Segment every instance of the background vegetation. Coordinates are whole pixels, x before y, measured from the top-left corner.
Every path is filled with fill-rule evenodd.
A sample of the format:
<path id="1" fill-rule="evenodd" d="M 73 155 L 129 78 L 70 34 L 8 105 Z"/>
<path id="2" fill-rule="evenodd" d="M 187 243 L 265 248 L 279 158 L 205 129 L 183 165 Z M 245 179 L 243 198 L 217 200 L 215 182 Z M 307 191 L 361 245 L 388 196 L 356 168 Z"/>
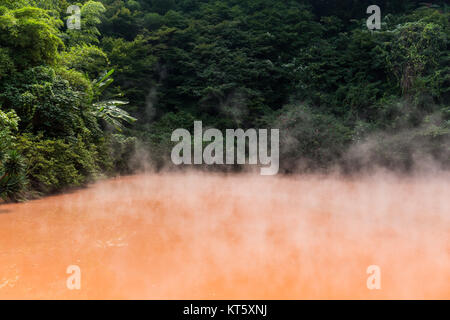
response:
<path id="1" fill-rule="evenodd" d="M 32 193 L 48 193 L 83 184 L 103 175 L 131 172 L 135 167 L 131 160 L 137 151 L 137 138 L 150 155 L 150 161 L 158 167 L 165 166 L 171 149 L 170 136 L 174 128 L 192 128 L 194 119 L 216 128 L 280 128 L 281 165 L 284 172 L 326 170 L 338 164 L 349 172 L 379 165 L 393 169 L 413 170 L 418 158 L 430 161 L 447 170 L 450 166 L 450 95 L 449 6 L 443 1 L 426 2 L 392 0 L 379 1 L 273 0 L 113 0 L 91 1 L 41 0 L 0 0 L 0 193 L 3 198 L 16 200 Z M 382 30 L 371 31 L 366 28 L 367 6 L 378 3 L 382 11 Z M 77 3 L 81 8 L 81 30 L 68 30 L 65 25 L 67 6 Z"/>

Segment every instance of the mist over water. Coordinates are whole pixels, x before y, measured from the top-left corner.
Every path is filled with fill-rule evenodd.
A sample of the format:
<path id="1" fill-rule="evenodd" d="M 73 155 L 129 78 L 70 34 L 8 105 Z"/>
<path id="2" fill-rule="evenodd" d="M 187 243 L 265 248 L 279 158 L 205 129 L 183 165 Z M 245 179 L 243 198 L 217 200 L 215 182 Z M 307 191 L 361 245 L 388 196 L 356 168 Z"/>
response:
<path id="1" fill-rule="evenodd" d="M 98 183 L 84 190 L 21 204 L 0 205 L 0 298 L 43 298 L 232 299 L 281 299 L 352 298 L 359 299 L 402 298 L 448 299 L 450 295 L 450 199 L 448 174 L 402 178 L 383 173 L 353 179 L 328 176 L 263 177 L 249 174 L 233 175 L 190 173 L 171 173 L 124 177 Z M 81 269 L 81 290 L 69 291 L 66 286 L 68 265 L 78 265 Z M 381 267 L 381 290 L 368 290 L 366 269 L 370 264 Z"/>

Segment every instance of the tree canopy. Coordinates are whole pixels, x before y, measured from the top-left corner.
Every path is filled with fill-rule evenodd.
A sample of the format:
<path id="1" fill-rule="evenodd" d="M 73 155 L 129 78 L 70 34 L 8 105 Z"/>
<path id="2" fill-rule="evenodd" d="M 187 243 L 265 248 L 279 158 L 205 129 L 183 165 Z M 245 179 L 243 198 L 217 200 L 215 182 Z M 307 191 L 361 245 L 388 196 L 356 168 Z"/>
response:
<path id="1" fill-rule="evenodd" d="M 100 176 L 133 172 L 132 158 L 139 146 L 147 150 L 156 166 L 164 165 L 171 148 L 170 133 L 180 127 L 192 130 L 194 120 L 202 121 L 205 126 L 219 128 L 280 128 L 281 167 L 284 172 L 326 170 L 338 165 L 350 171 L 374 165 L 410 171 L 417 156 L 430 158 L 444 168 L 449 168 L 450 94 L 449 7 L 445 0 L 426 3 L 419 1 L 382 0 L 378 1 L 272 0 L 88 0 L 0 0 L 0 135 L 2 139 L 0 154 L 1 197 L 12 199 L 62 190 L 68 187 L 79 186 Z M 366 28 L 367 7 L 373 4 L 380 6 L 382 15 L 381 31 Z M 81 29 L 68 29 L 66 23 L 70 5 L 80 6 Z"/>

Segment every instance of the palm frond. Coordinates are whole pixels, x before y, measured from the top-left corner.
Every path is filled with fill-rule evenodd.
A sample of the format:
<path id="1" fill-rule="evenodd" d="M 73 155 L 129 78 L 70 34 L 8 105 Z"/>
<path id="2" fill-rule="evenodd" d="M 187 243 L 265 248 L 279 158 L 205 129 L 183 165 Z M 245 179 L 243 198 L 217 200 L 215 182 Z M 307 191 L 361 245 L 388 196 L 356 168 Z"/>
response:
<path id="1" fill-rule="evenodd" d="M 103 120 L 108 124 L 114 127 L 117 131 L 121 132 L 123 128 L 123 123 L 132 123 L 138 120 L 125 111 L 117 106 L 126 105 L 130 102 L 119 100 L 105 100 L 103 101 L 99 101 L 92 104 L 94 108 L 94 115 L 99 118 Z M 105 72 L 99 79 L 93 81 L 93 86 L 96 97 L 101 96 L 105 89 L 114 81 L 111 77 L 115 70 L 112 68 L 109 72 Z"/>

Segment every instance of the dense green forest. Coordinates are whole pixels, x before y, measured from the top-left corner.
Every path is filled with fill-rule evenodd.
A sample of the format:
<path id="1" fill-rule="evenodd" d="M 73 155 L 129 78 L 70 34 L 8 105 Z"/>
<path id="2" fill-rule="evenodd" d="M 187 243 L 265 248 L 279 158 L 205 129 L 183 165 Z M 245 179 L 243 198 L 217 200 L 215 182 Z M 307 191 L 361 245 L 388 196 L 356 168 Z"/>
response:
<path id="1" fill-rule="evenodd" d="M 0 197 L 9 200 L 18 200 L 83 185 L 100 177 L 131 173 L 138 168 L 143 159 L 158 169 L 170 162 L 171 134 L 177 128 L 192 129 L 194 120 L 202 120 L 205 126 L 217 128 L 280 128 L 280 163 L 283 173 L 326 170 L 338 165 L 347 173 L 378 166 L 405 171 L 413 170 L 417 159 L 425 159 L 444 169 L 450 169 L 450 92 L 449 7 L 444 0 L 426 4 L 419 1 L 291 0 L 128 0 L 78 1 L 55 0 L 0 0 Z M 382 30 L 369 30 L 366 25 L 368 5 L 380 5 L 382 17 Z M 68 29 L 66 23 L 70 4 L 81 7 L 81 29 Z"/>

